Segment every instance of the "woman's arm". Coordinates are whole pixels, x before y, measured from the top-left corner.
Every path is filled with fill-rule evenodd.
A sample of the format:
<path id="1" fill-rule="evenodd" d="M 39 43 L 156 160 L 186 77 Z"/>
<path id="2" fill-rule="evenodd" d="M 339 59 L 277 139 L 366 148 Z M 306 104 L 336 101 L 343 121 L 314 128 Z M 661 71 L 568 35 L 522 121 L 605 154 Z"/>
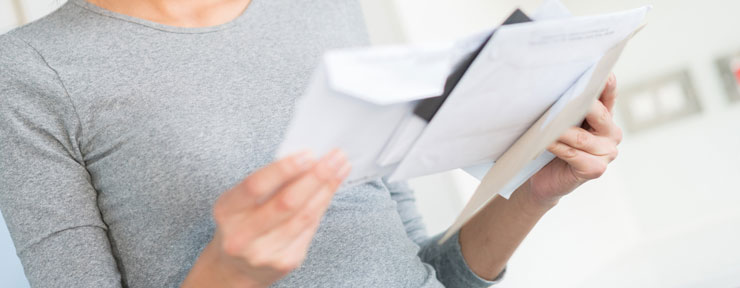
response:
<path id="1" fill-rule="evenodd" d="M 97 204 L 97 194 L 92 185 L 78 146 L 81 127 L 71 102 L 58 76 L 34 49 L 17 37 L 7 34 L 0 37 L 0 206 L 28 280 L 33 287 L 121 287 L 121 280 L 106 232 L 107 227 L 102 220 Z"/>
<path id="2" fill-rule="evenodd" d="M 553 205 L 540 205 L 528 199 L 526 187 L 522 186 L 508 200 L 496 195 L 492 202 L 462 228 L 459 235 L 460 246 L 464 257 L 470 268 L 480 277 L 486 279 L 495 279 L 504 269 L 508 261 L 523 240 L 540 219 Z"/>
<path id="3" fill-rule="evenodd" d="M 585 182 L 600 177 L 605 171 L 608 164 L 616 158 L 618 145 L 622 138 L 621 129 L 613 122 L 611 113 L 616 96 L 616 79 L 612 74 L 601 97 L 587 114 L 585 127 L 573 127 L 547 149 L 558 157 L 535 175 L 518 189 L 509 200 L 497 196 L 492 202 L 462 228 L 459 237 L 462 252 L 466 261 L 475 273 L 485 279 L 493 279 L 499 275 L 516 249 L 542 216 L 557 203 L 560 198 L 566 195 Z"/>
<path id="4" fill-rule="evenodd" d="M 442 237 L 442 233 L 430 238 L 427 234 L 425 225 L 421 216 L 418 212 L 413 191 L 405 182 L 390 183 L 383 181 L 389 191 L 392 199 L 396 202 L 396 207 L 408 238 L 420 246 L 418 253 L 420 260 L 435 269 L 438 280 L 446 287 L 464 287 L 469 288 L 482 287 L 489 287 L 497 283 L 501 278 L 491 281 L 483 279 L 474 273 L 467 264 L 462 254 L 457 235 L 439 246 L 438 241 Z"/>

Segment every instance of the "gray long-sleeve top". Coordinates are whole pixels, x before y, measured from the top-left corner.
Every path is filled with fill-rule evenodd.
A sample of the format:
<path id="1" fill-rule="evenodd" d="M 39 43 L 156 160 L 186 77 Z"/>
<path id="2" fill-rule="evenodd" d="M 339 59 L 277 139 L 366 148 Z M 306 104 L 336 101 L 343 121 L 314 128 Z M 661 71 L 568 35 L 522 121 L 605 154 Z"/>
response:
<path id="1" fill-rule="evenodd" d="M 323 50 L 368 44 L 360 7 L 356 0 L 253 0 L 244 14 L 227 24 L 205 28 L 176 28 L 114 13 L 80 0 L 71 0 L 49 16 L 0 37 L 0 205 L 26 273 L 33 287 L 178 287 L 215 230 L 210 210 L 215 199 L 251 172 L 271 162 L 293 108 Z M 495 283 L 478 278 L 463 261 L 457 237 L 440 247 L 427 236 L 410 190 L 402 184 L 392 185 L 379 180 L 338 192 L 320 226 L 303 265 L 274 287 L 486 287 Z"/>

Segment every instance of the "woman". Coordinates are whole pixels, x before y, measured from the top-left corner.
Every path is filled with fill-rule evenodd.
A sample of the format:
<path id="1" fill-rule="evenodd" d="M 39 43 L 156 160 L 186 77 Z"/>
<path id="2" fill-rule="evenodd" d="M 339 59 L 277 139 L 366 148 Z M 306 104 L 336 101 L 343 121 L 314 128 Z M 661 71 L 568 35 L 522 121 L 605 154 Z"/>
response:
<path id="1" fill-rule="evenodd" d="M 615 156 L 621 133 L 610 117 L 615 95 L 613 78 L 587 118 L 589 129 L 572 128 L 548 149 L 559 157 L 527 182 L 508 200 L 497 198 L 451 240 L 440 246 L 427 236 L 414 204 L 413 194 L 404 184 L 389 184 L 381 179 L 356 187 L 335 191 L 351 168 L 339 150 L 316 159 L 307 152 L 271 162 L 293 108 L 323 50 L 369 44 L 357 0 L 188 0 L 71 0 L 53 14 L 1 36 L 0 45 L 0 204 L 31 285 L 41 287 L 414 287 L 487 287 L 499 280 L 512 253 L 540 217 L 577 186 L 601 175 Z"/>

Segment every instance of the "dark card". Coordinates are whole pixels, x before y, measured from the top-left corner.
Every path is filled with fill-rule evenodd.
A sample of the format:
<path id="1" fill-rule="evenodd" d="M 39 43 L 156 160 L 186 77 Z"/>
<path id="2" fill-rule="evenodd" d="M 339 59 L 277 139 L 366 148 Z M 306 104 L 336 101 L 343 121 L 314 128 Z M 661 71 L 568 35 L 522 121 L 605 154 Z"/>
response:
<path id="1" fill-rule="evenodd" d="M 433 118 L 444 102 L 449 96 L 466 72 L 491 38 L 495 32 L 495 29 L 481 45 L 481 46 L 458 65 L 447 79 L 444 90 L 442 95 L 422 100 L 415 108 L 414 112 L 415 114 L 428 122 Z M 518 9 L 512 13 L 502 25 L 507 25 L 528 22 L 532 21 L 526 14 L 519 9 Z"/>

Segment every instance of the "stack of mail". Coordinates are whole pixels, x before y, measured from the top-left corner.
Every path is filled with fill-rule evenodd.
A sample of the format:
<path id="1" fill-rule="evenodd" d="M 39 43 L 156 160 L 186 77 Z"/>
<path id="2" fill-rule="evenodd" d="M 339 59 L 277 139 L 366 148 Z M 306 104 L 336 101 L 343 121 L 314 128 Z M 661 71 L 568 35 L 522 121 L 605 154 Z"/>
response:
<path id="1" fill-rule="evenodd" d="M 294 117 L 278 153 L 278 157 L 308 149 L 321 154 L 338 147 L 347 154 L 353 169 L 345 185 L 352 185 L 381 177 L 394 181 L 460 168 L 480 177 L 487 172 L 473 198 L 450 230 L 450 234 L 458 229 L 498 193 L 507 198 L 523 182 L 554 158 L 545 148 L 568 128 L 579 124 L 602 90 L 611 70 L 627 42 L 642 26 L 649 7 L 599 16 L 571 17 L 559 1 L 548 1 L 531 19 L 517 10 L 501 27 L 451 43 L 410 46 L 377 47 L 339 50 L 326 53 L 306 92 L 298 101 Z"/>

